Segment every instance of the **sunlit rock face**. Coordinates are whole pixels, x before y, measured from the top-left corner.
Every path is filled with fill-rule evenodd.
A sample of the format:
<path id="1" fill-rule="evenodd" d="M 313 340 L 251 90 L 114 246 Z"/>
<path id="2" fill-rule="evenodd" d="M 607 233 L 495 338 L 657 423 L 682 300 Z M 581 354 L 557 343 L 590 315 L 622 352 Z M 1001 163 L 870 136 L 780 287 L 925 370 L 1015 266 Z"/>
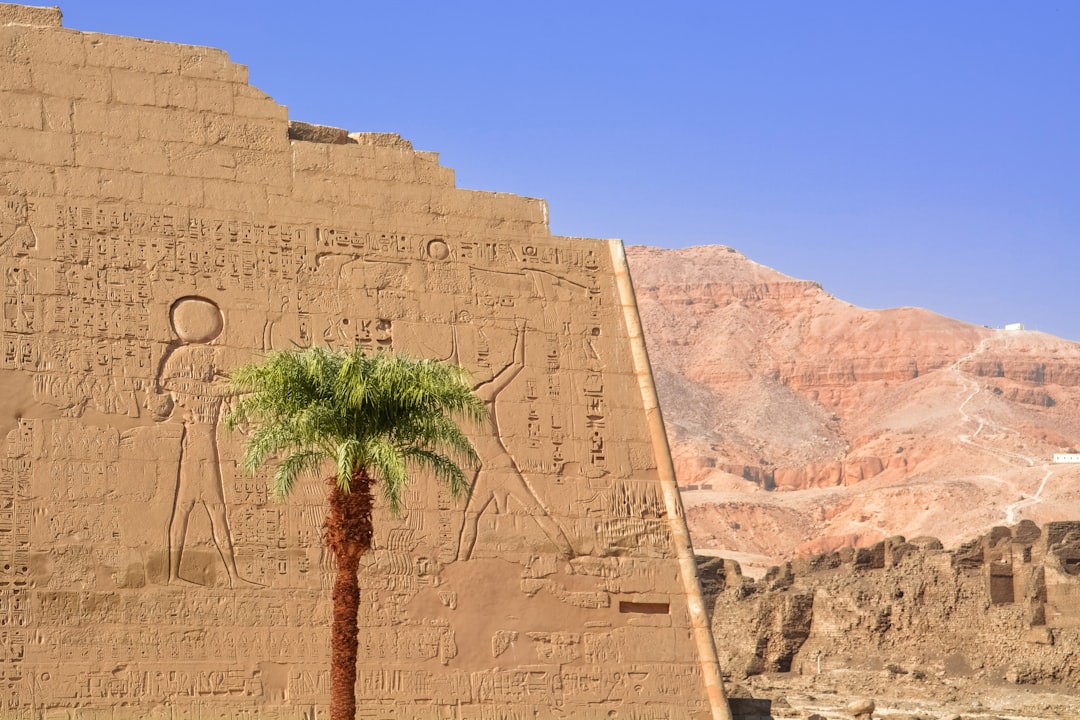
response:
<path id="1" fill-rule="evenodd" d="M 780 558 L 800 553 L 871 544 L 894 534 L 934 534 L 949 544 L 1002 522 L 1066 520 L 1075 516 L 1080 465 L 1052 464 L 1053 454 L 1080 447 L 1080 345 L 1037 332 L 996 330 L 966 324 L 915 307 L 867 311 L 834 298 L 815 283 L 794 279 L 755 263 L 730 247 L 708 246 L 678 250 L 632 247 L 628 252 L 647 341 L 696 547 Z"/>

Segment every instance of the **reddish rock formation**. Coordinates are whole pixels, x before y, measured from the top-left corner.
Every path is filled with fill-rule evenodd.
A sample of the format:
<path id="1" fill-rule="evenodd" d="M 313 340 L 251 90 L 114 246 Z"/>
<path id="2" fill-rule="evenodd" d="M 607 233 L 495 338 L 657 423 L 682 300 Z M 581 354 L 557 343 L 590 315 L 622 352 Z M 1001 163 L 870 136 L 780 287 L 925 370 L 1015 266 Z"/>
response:
<path id="1" fill-rule="evenodd" d="M 753 262 L 729 247 L 712 246 L 674 250 L 634 247 L 627 250 L 678 475 L 698 549 L 755 553 L 779 560 L 801 552 L 871 544 L 892 535 L 936 534 L 949 544 L 994 525 L 1026 518 L 1044 522 L 1075 517 L 1080 466 L 1051 465 L 1051 455 L 1080 445 L 1080 345 L 1037 332 L 996 330 L 970 325 L 916 307 L 867 311 L 834 298 L 813 282 L 797 280 Z"/>

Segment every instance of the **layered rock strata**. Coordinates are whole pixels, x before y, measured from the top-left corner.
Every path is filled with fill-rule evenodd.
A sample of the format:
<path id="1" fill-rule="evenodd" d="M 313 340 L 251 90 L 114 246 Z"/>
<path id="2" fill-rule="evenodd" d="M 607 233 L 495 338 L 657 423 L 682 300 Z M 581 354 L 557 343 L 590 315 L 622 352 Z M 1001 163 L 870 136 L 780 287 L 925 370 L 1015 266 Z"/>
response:
<path id="1" fill-rule="evenodd" d="M 1045 522 L 1072 517 L 1080 466 L 1052 463 L 1053 454 L 1080 447 L 1080 345 L 1036 332 L 996 330 L 969 325 L 917 308 L 866 310 L 838 300 L 815 283 L 789 278 L 721 245 L 673 250 L 637 247 L 627 251 L 680 483 L 698 550 L 760 554 L 762 562 L 803 553 L 872 544 L 892 535 L 936 534 L 955 544 L 972 532 L 1025 518 Z"/>

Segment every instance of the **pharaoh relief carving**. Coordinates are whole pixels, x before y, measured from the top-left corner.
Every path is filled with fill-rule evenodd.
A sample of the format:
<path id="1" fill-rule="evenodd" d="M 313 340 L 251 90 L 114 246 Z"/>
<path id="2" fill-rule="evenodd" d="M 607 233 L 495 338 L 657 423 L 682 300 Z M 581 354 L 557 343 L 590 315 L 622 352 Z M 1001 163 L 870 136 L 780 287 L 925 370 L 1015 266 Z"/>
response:
<path id="1" fill-rule="evenodd" d="M 222 313 L 214 302 L 202 297 L 184 297 L 175 301 L 170 309 L 170 324 L 180 344 L 169 349 L 162 364 L 158 385 L 166 394 L 158 398 L 152 410 L 156 419 L 164 420 L 173 419 L 181 425 L 180 450 L 176 476 L 176 491 L 168 528 L 169 582 L 189 581 L 181 577 L 180 571 L 191 512 L 199 505 L 205 510 L 210 520 L 213 542 L 224 564 L 230 584 L 256 584 L 241 578 L 237 569 L 233 540 L 228 520 L 218 444 L 219 423 L 224 399 L 229 393 L 226 369 L 221 366 L 218 349 L 212 344 L 223 331 Z"/>
<path id="2" fill-rule="evenodd" d="M 465 509 L 457 556 L 459 560 L 469 560 L 476 545 L 480 516 L 493 505 L 496 512 L 503 514 L 509 510 L 509 502 L 512 498 L 531 516 L 560 554 L 570 559 L 574 554 L 573 547 L 560 526 L 549 514 L 533 487 L 528 483 L 506 445 L 500 425 L 497 401 L 499 394 L 513 382 L 525 367 L 525 351 L 528 323 L 523 319 L 516 319 L 513 355 L 509 363 L 495 373 L 492 378 L 477 385 L 475 391 L 490 410 L 494 433 L 477 436 L 473 444 L 481 461 Z M 488 354 L 486 340 L 483 344 L 485 362 Z"/>

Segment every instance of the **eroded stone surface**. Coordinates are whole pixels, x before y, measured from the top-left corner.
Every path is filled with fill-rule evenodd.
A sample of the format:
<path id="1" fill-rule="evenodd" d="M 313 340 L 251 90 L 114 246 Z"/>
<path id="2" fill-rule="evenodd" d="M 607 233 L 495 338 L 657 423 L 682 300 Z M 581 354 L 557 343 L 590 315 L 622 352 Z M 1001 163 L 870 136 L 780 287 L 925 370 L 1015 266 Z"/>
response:
<path id="1" fill-rule="evenodd" d="M 1041 528 L 1026 520 L 1012 527 L 1000 527 L 947 552 L 931 537 L 909 543 L 898 536 L 866 548 L 804 558 L 774 568 L 757 582 L 742 576 L 736 562 L 712 558 L 701 565 L 702 583 L 713 602 L 713 623 L 724 669 L 736 680 L 766 673 L 789 672 L 807 676 L 871 671 L 920 682 L 930 676 L 961 684 L 967 680 L 1053 688 L 1076 695 L 1080 674 L 1074 656 L 1080 633 L 1080 541 L 1080 522 L 1051 522 Z M 848 691 L 859 691 L 859 683 L 849 682 Z"/>
<path id="2" fill-rule="evenodd" d="M 325 714 L 331 562 L 322 547 L 323 486 L 306 480 L 287 505 L 268 502 L 266 477 L 247 478 L 237 468 L 241 438 L 223 434 L 226 373 L 270 349 L 312 344 L 399 350 L 464 363 L 493 414 L 493 433 L 474 436 L 482 462 L 469 501 L 456 502 L 425 477 L 416 477 L 399 521 L 378 508 L 376 541 L 363 566 L 358 696 L 365 716 L 425 718 L 608 717 L 713 717 L 701 650 L 693 631 L 702 606 L 687 566 L 685 528 L 655 418 L 638 384 L 645 374 L 620 245 L 550 236 L 543 201 L 455 188 L 452 171 L 395 136 L 306 127 L 291 134 L 285 109 L 246 82 L 246 70 L 217 50 L 0 22 L 0 258 L 3 299 L 0 351 L 0 716 L 113 716 L 315 718 Z M 30 11 L 0 5 L 0 19 L 21 18 Z"/>

